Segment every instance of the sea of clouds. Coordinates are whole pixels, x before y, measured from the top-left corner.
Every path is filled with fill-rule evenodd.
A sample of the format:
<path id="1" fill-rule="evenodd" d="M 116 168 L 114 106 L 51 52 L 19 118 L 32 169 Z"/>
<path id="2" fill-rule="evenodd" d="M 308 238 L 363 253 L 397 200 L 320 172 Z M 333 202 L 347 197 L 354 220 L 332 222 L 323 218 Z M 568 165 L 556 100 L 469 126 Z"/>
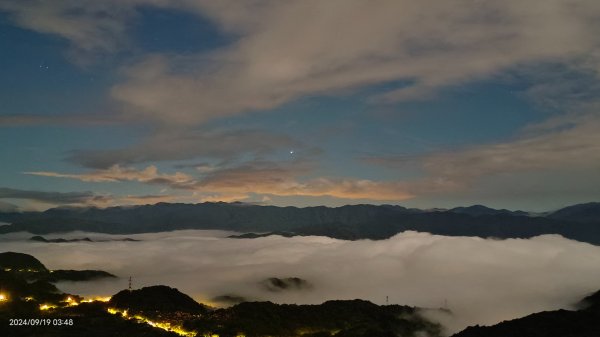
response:
<path id="1" fill-rule="evenodd" d="M 314 304 L 333 299 L 363 299 L 384 305 L 388 295 L 390 304 L 403 304 L 428 308 L 449 307 L 451 315 L 428 310 L 424 314 L 442 322 L 452 332 L 474 324 L 491 324 L 544 310 L 573 307 L 583 296 L 600 289 L 600 247 L 567 239 L 552 234 L 528 239 L 497 240 L 466 237 L 448 237 L 407 231 L 386 240 L 343 241 L 324 237 L 303 237 L 285 238 L 276 236 L 254 239 L 227 239 L 231 232 L 187 230 L 170 232 L 132 235 L 112 235 L 78 232 L 50 235 L 46 238 L 78 238 L 89 237 L 95 240 L 119 239 L 127 237 L 142 240 L 138 242 L 112 241 L 98 242 L 46 243 L 29 241 L 30 233 L 0 234 L 0 251 L 12 251 L 32 254 L 51 269 L 102 269 L 119 276 L 117 280 L 86 282 L 64 282 L 57 284 L 61 290 L 88 296 L 111 295 L 127 287 L 128 279 L 132 275 L 134 288 L 159 284 L 172 286 L 202 302 L 209 303 L 213 297 L 226 294 L 237 295 L 253 300 L 268 300 L 279 303 L 299 303 Z M 266 290 L 261 281 L 270 277 L 300 277 L 315 285 L 310 289 L 274 292 Z"/>

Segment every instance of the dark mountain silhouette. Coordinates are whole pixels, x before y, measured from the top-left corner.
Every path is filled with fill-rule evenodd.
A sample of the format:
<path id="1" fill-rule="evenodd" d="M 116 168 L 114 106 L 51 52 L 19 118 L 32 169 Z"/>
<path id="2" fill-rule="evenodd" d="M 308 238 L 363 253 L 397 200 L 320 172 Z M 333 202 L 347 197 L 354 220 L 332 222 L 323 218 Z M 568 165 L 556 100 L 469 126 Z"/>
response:
<path id="1" fill-rule="evenodd" d="M 448 210 L 454 213 L 466 214 L 474 216 L 489 215 L 497 215 L 502 214 L 507 215 L 511 215 L 528 216 L 528 212 L 518 211 L 512 211 L 504 209 L 495 209 L 491 208 L 481 205 L 472 205 L 474 206 L 462 207 L 458 207 Z"/>
<path id="2" fill-rule="evenodd" d="M 39 304 L 48 302 L 53 303 L 57 303 L 64 300 L 68 295 L 63 293 L 55 286 L 50 282 L 49 277 L 55 272 L 50 272 L 39 260 L 32 256 L 27 254 L 11 252 L 0 253 L 0 265 L 5 266 L 13 266 L 10 268 L 0 268 L 0 291 L 6 296 L 8 296 L 8 303 L 2 303 L 1 310 L 6 304 L 10 305 L 15 304 L 17 309 L 27 309 L 32 303 L 36 309 Z M 27 302 L 25 304 L 20 302 Z"/>
<path id="3" fill-rule="evenodd" d="M 238 304 L 240 303 L 250 301 L 245 297 L 240 295 L 234 294 L 226 294 L 222 295 L 216 296 L 211 299 L 212 302 L 215 302 L 225 306 Z"/>
<path id="4" fill-rule="evenodd" d="M 43 242 L 50 243 L 58 243 L 75 242 L 79 242 L 83 241 L 87 242 L 91 242 L 93 241 L 89 238 L 75 239 L 65 239 L 61 238 L 55 239 L 47 239 L 41 236 L 33 236 L 28 240 L 33 241 Z"/>
<path id="5" fill-rule="evenodd" d="M 587 309 L 591 310 L 600 311 L 600 290 L 599 290 L 580 301 L 577 306 L 581 309 Z"/>
<path id="6" fill-rule="evenodd" d="M 0 213 L 0 221 L 11 222 L 11 225 L 0 226 L 0 233 L 26 231 L 36 234 L 43 234 L 76 230 L 123 234 L 166 231 L 184 229 L 215 229 L 245 232 L 276 232 L 286 236 L 295 235 L 319 235 L 348 240 L 363 239 L 384 239 L 404 231 L 411 230 L 451 236 L 470 236 L 504 238 L 527 238 L 544 234 L 558 234 L 568 238 L 600 245 L 600 218 L 594 218 L 596 206 L 588 204 L 572 206 L 545 216 L 527 216 L 518 211 L 493 210 L 480 205 L 446 211 L 425 211 L 389 205 L 356 205 L 331 208 L 322 206 L 305 208 L 264 206 L 219 202 L 195 204 L 160 204 L 130 207 L 92 208 L 58 208 L 36 213 Z M 247 234 L 246 237 L 257 237 L 265 234 Z"/>
<path id="7" fill-rule="evenodd" d="M 115 278 L 116 276 L 107 272 L 99 270 L 48 270 L 39 260 L 32 256 L 27 254 L 14 252 L 5 252 L 0 254 L 0 270 L 8 272 L 12 272 L 12 274 L 18 274 L 30 281 L 34 281 L 49 282 L 53 283 L 61 281 L 86 281 L 104 278 Z"/>
<path id="8" fill-rule="evenodd" d="M 296 236 L 299 234 L 293 232 L 275 231 L 276 232 L 258 233 L 252 233 L 254 232 L 245 233 L 238 235 L 232 235 L 228 236 L 229 238 L 246 239 L 250 239 L 264 237 L 273 235 L 277 235 L 285 237 L 291 237 Z"/>
<path id="9" fill-rule="evenodd" d="M 128 310 L 135 312 L 146 312 L 148 311 L 171 312 L 204 313 L 208 311 L 207 307 L 194 301 L 191 297 L 178 291 L 177 289 L 162 285 L 146 287 L 136 290 L 123 290 L 113 296 L 109 301 L 109 305 L 116 308 Z"/>
<path id="10" fill-rule="evenodd" d="M 271 292 L 292 291 L 305 290 L 309 290 L 313 288 L 313 285 L 308 281 L 301 278 L 295 277 L 283 278 L 271 277 L 260 282 L 259 284 L 266 290 Z"/>
<path id="11" fill-rule="evenodd" d="M 87 237 L 83 238 L 67 239 L 62 238 L 52 239 L 47 239 L 42 236 L 33 236 L 28 240 L 33 241 L 49 243 L 60 243 L 83 242 L 99 242 L 114 241 L 118 241 L 135 242 L 140 241 L 140 240 L 128 238 L 121 239 L 101 240 L 93 240 Z"/>
<path id="12" fill-rule="evenodd" d="M 131 320 L 125 320 L 118 316 L 108 313 L 103 303 L 82 303 L 76 307 L 63 309 L 52 312 L 44 312 L 40 314 L 36 307 L 28 310 L 21 309 L 18 314 L 13 303 L 4 315 L 0 309 L 0 321 L 9 323 L 9 318 L 18 317 L 37 319 L 48 319 L 52 322 L 65 322 L 72 320 L 72 325 L 66 324 L 58 325 L 30 325 L 10 326 L 6 324 L 0 324 L 0 336 L 13 337 L 133 337 L 181 337 L 180 335 Z"/>
<path id="13" fill-rule="evenodd" d="M 37 259 L 30 255 L 21 253 L 13 252 L 4 252 L 0 254 L 0 269 L 23 270 L 29 270 L 39 272 L 48 272 L 47 268 Z"/>
<path id="14" fill-rule="evenodd" d="M 562 220 L 566 220 L 589 223 L 600 223 L 600 202 L 593 202 L 589 203 L 581 204 L 566 207 L 551 213 L 547 216 L 552 219 Z"/>
<path id="15" fill-rule="evenodd" d="M 41 271 L 35 272 L 24 272 L 12 268 L 8 271 L 0 267 L 0 291 L 4 297 L 0 304 L 0 336 L 21 337 L 79 337 L 83 336 L 92 337 L 121 336 L 174 337 L 180 336 L 175 333 L 158 329 L 147 324 L 141 324 L 135 321 L 125 320 L 117 315 L 110 314 L 107 309 L 107 303 L 101 302 L 83 303 L 83 298 L 77 295 L 64 293 L 46 280 L 40 279 L 35 280 L 31 277 L 42 277 L 50 272 Z M 0 253 L 0 263 L 11 263 L 16 267 L 46 269 L 40 261 L 29 254 L 11 253 Z M 13 325 L 9 324 L 10 320 L 16 318 L 30 323 Z M 46 324 L 38 323 L 43 319 Z"/>
<path id="16" fill-rule="evenodd" d="M 0 290 L 4 294 L 8 294 L 9 304 L 15 299 L 30 297 L 40 301 L 59 301 L 64 297 L 54 285 L 46 281 L 40 280 L 33 281 L 26 279 L 22 273 L 0 269 Z M 2 303 L 1 308 L 8 303 Z"/>
<path id="17" fill-rule="evenodd" d="M 563 310 L 540 312 L 521 318 L 502 322 L 496 325 L 487 327 L 477 326 L 467 328 L 461 332 L 454 335 L 453 337 L 595 337 L 600 336 L 600 290 L 582 300 L 578 306 L 582 309 L 575 311 Z"/>
<path id="18" fill-rule="evenodd" d="M 216 334 L 223 337 L 230 337 L 242 335 L 249 337 L 268 336 L 293 336 L 316 337 L 326 336 L 347 337 L 438 336 L 441 330 L 440 326 L 425 319 L 420 316 L 417 308 L 396 305 L 384 306 L 379 306 L 367 301 L 359 300 L 345 300 L 343 301 L 328 301 L 318 305 L 294 305 L 286 304 L 280 305 L 269 302 L 245 302 L 226 309 L 219 309 L 211 312 L 206 315 L 187 323 L 187 326 L 199 332 L 199 336 Z"/>

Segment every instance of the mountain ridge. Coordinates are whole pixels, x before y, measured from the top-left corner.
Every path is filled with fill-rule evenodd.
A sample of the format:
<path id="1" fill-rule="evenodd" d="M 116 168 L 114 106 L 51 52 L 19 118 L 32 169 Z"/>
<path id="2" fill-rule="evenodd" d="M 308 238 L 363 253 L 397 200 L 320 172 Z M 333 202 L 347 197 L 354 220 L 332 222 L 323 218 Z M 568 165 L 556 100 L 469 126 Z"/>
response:
<path id="1" fill-rule="evenodd" d="M 578 310 L 566 310 L 562 309 L 558 310 L 537 312 L 523 317 L 505 321 L 489 326 L 471 326 L 466 328 L 462 331 L 451 336 L 452 337 L 568 337 L 595 337 L 600 336 L 600 295 L 599 290 L 580 301 Z"/>
<path id="2" fill-rule="evenodd" d="M 76 230 L 114 234 L 129 234 L 191 229 L 205 229 L 244 232 L 288 232 L 292 235 L 318 235 L 347 240 L 368 239 L 385 239 L 404 231 L 417 231 L 450 236 L 470 236 L 500 238 L 526 238 L 547 234 L 558 234 L 570 239 L 600 245 L 600 203 L 593 203 L 573 205 L 541 216 L 534 216 L 521 211 L 497 210 L 480 205 L 444 210 L 427 210 L 411 209 L 396 205 L 348 205 L 334 208 L 322 206 L 300 208 L 291 206 L 284 207 L 218 202 L 194 204 L 166 203 L 137 206 L 101 208 L 54 208 L 43 212 L 9 213 L 0 213 L 0 221 L 12 223 L 0 227 L 0 233 L 24 231 L 39 235 Z"/>

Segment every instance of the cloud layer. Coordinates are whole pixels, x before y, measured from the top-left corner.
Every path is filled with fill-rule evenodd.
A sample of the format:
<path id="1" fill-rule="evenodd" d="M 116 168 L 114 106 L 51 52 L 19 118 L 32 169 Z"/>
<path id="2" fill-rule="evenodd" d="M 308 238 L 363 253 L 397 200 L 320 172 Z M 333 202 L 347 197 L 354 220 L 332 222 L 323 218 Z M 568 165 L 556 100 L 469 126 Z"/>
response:
<path id="1" fill-rule="evenodd" d="M 301 161 L 295 161 L 280 163 L 255 161 L 230 167 L 217 167 L 203 166 L 197 176 L 178 172 L 171 174 L 160 174 L 155 166 L 149 166 L 141 170 L 130 167 L 124 168 L 116 165 L 104 170 L 98 170 L 80 174 L 70 174 L 40 171 L 24 173 L 32 175 L 49 177 L 74 179 L 86 182 L 101 182 L 132 181 L 150 184 L 161 185 L 171 189 L 193 191 L 196 200 L 209 201 L 215 200 L 228 201 L 243 200 L 249 198 L 251 194 L 285 196 L 328 196 L 344 199 L 401 200 L 412 197 L 405 190 L 405 184 L 401 182 L 384 182 L 365 179 L 349 179 L 322 177 L 301 179 L 297 177 L 311 172 L 310 166 Z"/>
<path id="2" fill-rule="evenodd" d="M 107 197 L 89 192 L 65 192 L 67 193 L 28 190 L 24 190 L 8 188 L 0 188 L 0 199 L 24 199 L 36 201 L 44 203 L 63 205 L 64 204 L 75 205 L 90 204 L 103 203 L 107 201 Z"/>
<path id="3" fill-rule="evenodd" d="M 191 130 L 183 128 L 180 129 L 166 129 L 158 130 L 149 137 L 128 148 L 113 150 L 77 150 L 72 152 L 67 159 L 72 162 L 88 168 L 98 168 L 105 169 L 111 166 L 163 161 L 187 160 L 197 158 L 202 158 L 206 160 L 229 161 L 234 160 L 239 156 L 263 157 L 288 148 L 305 149 L 311 152 L 318 152 L 318 149 L 311 149 L 302 143 L 284 134 L 262 130 L 254 130 L 250 129 L 236 130 L 215 129 L 209 130 Z"/>
<path id="4" fill-rule="evenodd" d="M 88 206 L 103 207 L 122 205 L 152 204 L 160 202 L 169 202 L 178 201 L 177 196 L 167 195 L 124 195 L 116 196 L 108 194 L 101 194 L 88 191 L 82 192 L 59 192 L 49 191 L 27 190 L 0 187 L 0 211 L 4 212 L 21 211 L 25 210 L 32 211 L 38 211 L 59 206 L 90 207 Z M 16 205 L 2 201 L 4 199 L 25 201 L 23 208 Z M 105 177 L 89 179 L 99 179 L 99 181 L 117 181 Z M 39 175 L 47 175 L 54 176 L 54 173 L 40 172 Z M 145 174 L 152 170 L 152 168 L 146 170 Z M 128 178 L 131 179 L 131 172 Z"/>
<path id="5" fill-rule="evenodd" d="M 108 295 L 126 287 L 128 277 L 132 275 L 135 288 L 155 284 L 171 285 L 201 301 L 225 294 L 241 295 L 252 299 L 269 300 L 282 303 L 319 303 L 326 300 L 363 298 L 382 305 L 388 295 L 391 303 L 406 304 L 436 309 L 447 303 L 455 316 L 436 316 L 453 331 L 474 324 L 490 324 L 543 310 L 569 308 L 583 296 L 600 288 L 600 248 L 550 235 L 530 239 L 488 240 L 477 238 L 435 236 L 423 233 L 407 232 L 384 241 L 340 241 L 323 237 L 239 239 L 223 238 L 229 233 L 210 231 L 179 231 L 168 233 L 143 234 L 130 236 L 145 241 L 137 242 L 111 242 L 52 244 L 22 241 L 30 236 L 24 233 L 0 236 L 3 249 L 33 254 L 50 268 L 81 269 L 104 269 L 121 277 L 118 281 L 93 283 L 62 283 L 60 289 L 91 295 Z M 280 292 L 266 292 L 259 282 L 269 277 L 301 277 L 315 285 L 311 290 Z M 107 234 L 71 233 L 60 237 L 77 237 L 108 238 Z"/>

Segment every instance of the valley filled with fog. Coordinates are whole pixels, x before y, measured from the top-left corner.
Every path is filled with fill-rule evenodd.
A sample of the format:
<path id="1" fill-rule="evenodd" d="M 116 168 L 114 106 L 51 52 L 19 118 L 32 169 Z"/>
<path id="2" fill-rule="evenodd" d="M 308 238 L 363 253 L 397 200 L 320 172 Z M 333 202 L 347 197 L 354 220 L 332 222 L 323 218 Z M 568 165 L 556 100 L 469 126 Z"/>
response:
<path id="1" fill-rule="evenodd" d="M 233 232 L 188 230 L 182 231 L 129 235 L 113 235 L 78 232 L 49 235 L 45 238 L 90 238 L 96 241 L 130 238 L 142 241 L 118 241 L 49 243 L 29 241 L 30 233 L 14 233 L 0 236 L 1 250 L 26 253 L 38 257 L 49 269 L 101 269 L 117 275 L 119 279 L 88 282 L 64 282 L 56 284 L 61 290 L 86 296 L 111 295 L 128 286 L 128 277 L 132 276 L 134 288 L 159 284 L 172 286 L 202 302 L 214 305 L 213 298 L 224 295 L 242 297 L 248 300 L 281 303 L 315 304 L 334 299 L 363 299 L 384 305 L 388 295 L 390 304 L 403 304 L 425 308 L 447 307 L 453 314 L 442 314 L 438 311 L 424 311 L 424 315 L 441 322 L 452 332 L 474 324 L 490 324 L 540 311 L 573 307 L 580 298 L 600 288 L 600 247 L 566 239 L 556 235 L 547 235 L 526 239 L 497 240 L 466 237 L 448 237 L 412 232 L 401 233 L 387 240 L 373 241 L 368 240 L 346 241 L 316 236 L 287 238 L 276 236 L 252 239 L 237 239 L 227 238 Z M 297 277 L 307 281 L 311 287 L 281 289 L 270 289 L 264 286 L 264 279 Z"/>

